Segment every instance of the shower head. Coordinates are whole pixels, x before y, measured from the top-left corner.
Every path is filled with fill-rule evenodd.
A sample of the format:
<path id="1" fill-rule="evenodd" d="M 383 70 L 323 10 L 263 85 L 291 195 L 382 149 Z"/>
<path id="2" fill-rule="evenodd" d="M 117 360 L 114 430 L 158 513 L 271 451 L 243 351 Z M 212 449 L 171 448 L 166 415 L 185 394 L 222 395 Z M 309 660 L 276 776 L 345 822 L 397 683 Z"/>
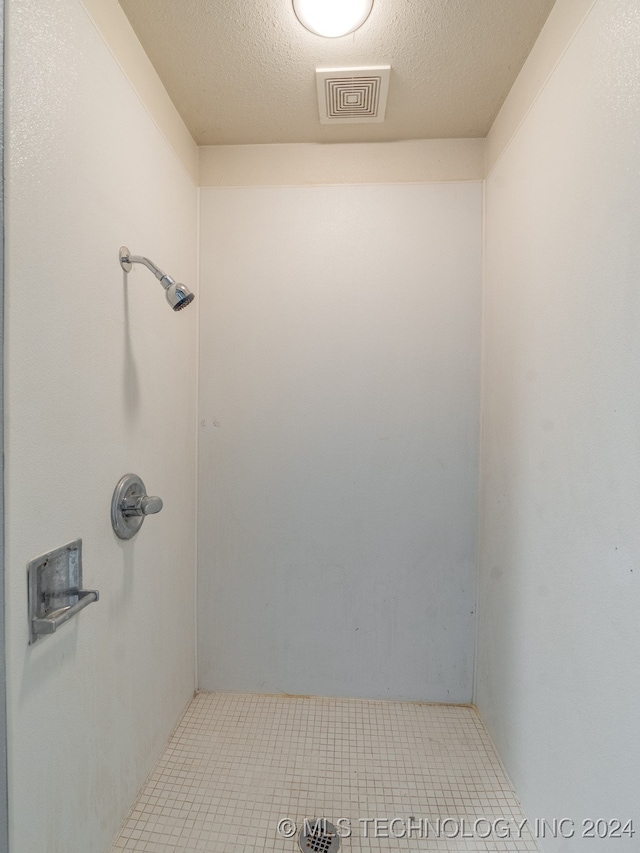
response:
<path id="1" fill-rule="evenodd" d="M 165 279 L 172 282 L 165 289 L 166 299 L 174 311 L 178 311 L 188 306 L 194 300 L 195 295 L 183 284 L 172 281 L 167 275 Z"/>
<path id="2" fill-rule="evenodd" d="M 125 272 L 130 272 L 133 263 L 139 263 L 144 265 L 151 271 L 164 287 L 167 301 L 174 311 L 178 311 L 188 306 L 195 298 L 194 294 L 183 284 L 176 282 L 174 279 L 167 275 L 146 257 L 131 255 L 128 247 L 121 247 L 119 253 L 120 265 Z"/>

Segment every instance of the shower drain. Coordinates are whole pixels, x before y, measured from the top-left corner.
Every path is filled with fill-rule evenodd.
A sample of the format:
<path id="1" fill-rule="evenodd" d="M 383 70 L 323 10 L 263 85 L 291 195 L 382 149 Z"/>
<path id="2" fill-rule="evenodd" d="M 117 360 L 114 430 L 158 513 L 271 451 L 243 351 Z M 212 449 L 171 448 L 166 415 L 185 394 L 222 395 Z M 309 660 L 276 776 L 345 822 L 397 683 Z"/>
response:
<path id="1" fill-rule="evenodd" d="M 325 817 L 312 820 L 305 820 L 302 828 L 299 834 L 298 841 L 300 849 L 303 853 L 336 853 L 340 848 L 340 839 L 336 829 Z"/>

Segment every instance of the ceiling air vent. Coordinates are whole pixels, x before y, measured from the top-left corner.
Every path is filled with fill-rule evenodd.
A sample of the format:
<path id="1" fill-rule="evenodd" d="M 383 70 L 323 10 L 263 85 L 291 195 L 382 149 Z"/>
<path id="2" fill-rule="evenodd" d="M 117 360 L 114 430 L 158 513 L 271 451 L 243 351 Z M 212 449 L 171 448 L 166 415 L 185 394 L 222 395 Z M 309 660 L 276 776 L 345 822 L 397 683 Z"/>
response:
<path id="1" fill-rule="evenodd" d="M 320 120 L 321 125 L 384 122 L 391 66 L 381 66 L 346 68 L 316 69 L 316 75 Z"/>

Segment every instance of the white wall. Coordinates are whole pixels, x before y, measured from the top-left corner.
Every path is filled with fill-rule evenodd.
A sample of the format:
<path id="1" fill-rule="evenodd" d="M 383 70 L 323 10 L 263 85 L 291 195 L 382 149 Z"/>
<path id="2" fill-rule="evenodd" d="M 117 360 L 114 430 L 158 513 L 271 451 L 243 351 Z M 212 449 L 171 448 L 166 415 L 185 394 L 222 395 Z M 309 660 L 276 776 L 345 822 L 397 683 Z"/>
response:
<path id="1" fill-rule="evenodd" d="M 8 77 L 9 116 L 7 210 L 7 617 L 10 825 L 12 853 L 103 853 L 194 689 L 193 614 L 194 518 L 195 310 L 171 313 L 157 280 L 138 267 L 126 283 L 117 261 L 121 244 L 151 257 L 184 282 L 193 283 L 196 273 L 196 187 L 131 88 L 78 0 L 9 0 Z M 55 634 L 28 648 L 26 565 L 30 558 L 77 537 L 83 538 L 85 586 L 99 590 L 101 598 Z M 136 539 L 124 544 L 112 533 L 109 515 L 111 494 L 119 477 L 135 470 L 166 503 L 162 514 L 147 521 Z"/>
<path id="2" fill-rule="evenodd" d="M 469 702 L 473 661 L 481 252 L 481 183 L 452 184 L 231 189 L 202 189 L 198 625 L 201 688 Z"/>
<path id="3" fill-rule="evenodd" d="M 639 819 L 640 753 L 638 710 L 640 703 L 640 448 L 638 428 L 640 412 L 640 174 L 638 154 L 640 127 L 640 8 L 635 0 L 598 0 L 486 183 L 486 318 L 482 474 L 483 481 L 479 653 L 476 700 L 530 818 L 572 818 L 578 825 L 574 840 L 543 840 L 544 851 L 637 851 L 638 838 L 589 842 L 580 836 L 582 819 Z"/>
<path id="4" fill-rule="evenodd" d="M 431 139 L 370 143 L 320 144 L 310 143 L 202 146 L 198 150 L 199 185 L 203 187 L 241 187 L 308 186 L 344 184 L 381 184 L 480 181 L 485 177 L 486 148 L 484 139 Z"/>

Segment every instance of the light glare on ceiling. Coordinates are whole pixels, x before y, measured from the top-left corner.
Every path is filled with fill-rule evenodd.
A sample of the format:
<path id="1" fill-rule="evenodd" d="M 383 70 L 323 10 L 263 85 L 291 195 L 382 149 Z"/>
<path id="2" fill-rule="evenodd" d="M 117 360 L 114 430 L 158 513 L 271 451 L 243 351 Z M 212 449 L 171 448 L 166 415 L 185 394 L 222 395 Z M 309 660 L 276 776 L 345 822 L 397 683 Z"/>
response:
<path id="1" fill-rule="evenodd" d="M 367 20 L 373 5 L 373 0 L 293 0 L 294 11 L 302 24 L 309 30 L 318 35 L 331 38 L 347 35 L 360 27 Z"/>

